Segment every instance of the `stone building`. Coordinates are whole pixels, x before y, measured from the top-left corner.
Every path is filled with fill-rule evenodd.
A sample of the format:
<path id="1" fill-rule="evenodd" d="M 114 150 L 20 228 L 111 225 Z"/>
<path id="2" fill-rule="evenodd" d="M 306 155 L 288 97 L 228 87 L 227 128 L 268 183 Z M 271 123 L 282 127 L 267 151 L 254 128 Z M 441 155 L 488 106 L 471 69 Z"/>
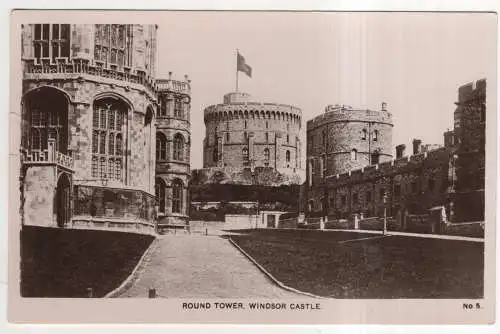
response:
<path id="1" fill-rule="evenodd" d="M 387 109 L 386 103 L 382 103 L 382 107 L 380 111 L 368 110 L 356 110 L 349 106 L 330 105 L 325 108 L 325 113 L 307 122 L 307 163 L 308 181 L 312 182 L 314 178 L 321 178 L 327 175 L 340 174 L 350 170 L 373 164 L 392 160 L 392 130 L 393 126 L 392 115 Z"/>
<path id="2" fill-rule="evenodd" d="M 22 26 L 22 52 L 23 72 L 21 110 L 21 197 L 22 223 L 28 225 L 75 227 L 132 228 L 149 231 L 155 229 L 155 151 L 158 102 L 158 89 L 156 81 L 156 63 L 157 25 L 28 24 Z M 187 91 L 190 83 L 170 81 L 175 90 Z"/>
<path id="3" fill-rule="evenodd" d="M 157 200 L 158 226 L 160 230 L 167 227 L 184 227 L 188 225 L 188 210 L 189 206 L 188 199 L 188 187 L 190 175 L 190 147 L 191 143 L 190 132 L 190 80 L 186 77 L 187 84 L 173 81 L 169 78 L 168 80 L 157 80 L 159 99 L 159 110 L 157 116 L 156 149 L 156 172 L 155 191 Z"/>
<path id="4" fill-rule="evenodd" d="M 485 158 L 485 152 L 486 104 L 486 79 L 482 79 L 461 86 L 458 91 L 458 99 L 454 115 L 454 124 L 453 135 L 448 139 L 450 147 L 454 147 L 456 180 L 454 188 L 454 208 L 455 214 L 463 220 L 484 220 Z"/>
<path id="5" fill-rule="evenodd" d="M 206 127 L 206 136 L 204 140 L 204 149 L 203 164 L 204 168 L 218 167 L 243 170 L 245 168 L 267 167 L 284 174 L 298 174 L 302 168 L 300 132 L 302 122 L 300 109 L 290 105 L 271 103 L 262 103 L 245 93 L 229 93 L 224 96 L 224 103 L 207 107 L 204 111 L 204 120 Z"/>
<path id="6" fill-rule="evenodd" d="M 455 130 L 444 132 L 444 146 L 423 145 L 420 139 L 413 140 L 413 149 L 409 157 L 405 155 L 405 145 L 396 145 L 396 159 L 392 161 L 390 153 L 390 140 L 378 148 L 384 153 L 384 160 L 368 159 L 371 155 L 366 153 L 364 126 L 349 128 L 346 124 L 344 133 L 337 128 L 318 132 L 315 127 L 327 117 L 328 113 L 308 122 L 308 147 L 307 160 L 312 168 L 308 169 L 305 191 L 305 211 L 308 216 L 327 216 L 331 219 L 352 219 L 354 214 L 361 214 L 365 217 L 383 216 L 384 210 L 401 223 L 408 214 L 426 214 L 428 210 L 437 206 L 443 206 L 450 221 L 471 221 L 484 219 L 484 190 L 485 80 L 481 80 L 460 87 L 455 120 Z M 363 150 L 365 154 L 364 160 L 359 163 L 356 154 L 350 156 L 354 162 L 341 161 L 340 165 L 323 163 L 326 169 L 314 163 L 324 157 L 319 153 L 332 142 L 342 142 L 345 146 L 342 154 L 347 157 L 350 149 Z M 390 136 L 390 127 L 385 127 L 388 131 L 385 135 Z M 315 145 L 318 140 L 325 146 Z M 324 145 L 321 138 L 327 138 Z"/>

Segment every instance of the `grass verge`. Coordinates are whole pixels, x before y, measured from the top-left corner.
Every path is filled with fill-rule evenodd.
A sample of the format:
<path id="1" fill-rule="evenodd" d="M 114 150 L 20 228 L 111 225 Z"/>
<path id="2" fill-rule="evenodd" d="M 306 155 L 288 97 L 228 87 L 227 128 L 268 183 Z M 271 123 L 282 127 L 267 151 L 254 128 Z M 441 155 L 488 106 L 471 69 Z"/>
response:
<path id="1" fill-rule="evenodd" d="M 26 297 L 88 297 L 88 288 L 92 288 L 93 297 L 102 297 L 120 285 L 131 273 L 144 252 L 155 238 L 152 236 L 110 231 L 77 230 L 36 227 L 29 226 L 23 228 L 21 232 L 21 296 Z"/>
<path id="2" fill-rule="evenodd" d="M 339 298 L 481 298 L 483 294 L 484 243 L 399 236 L 386 236 L 346 232 L 329 232 L 301 230 L 253 230 L 241 235 L 230 236 L 234 241 L 277 279 L 286 285 L 296 289 L 318 295 Z"/>

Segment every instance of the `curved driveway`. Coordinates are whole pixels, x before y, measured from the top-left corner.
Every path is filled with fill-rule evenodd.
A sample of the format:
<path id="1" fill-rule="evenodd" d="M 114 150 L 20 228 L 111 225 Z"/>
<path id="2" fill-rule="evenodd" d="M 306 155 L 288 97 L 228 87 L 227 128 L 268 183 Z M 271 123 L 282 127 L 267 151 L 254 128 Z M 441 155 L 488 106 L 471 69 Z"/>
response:
<path id="1" fill-rule="evenodd" d="M 184 235 L 170 236 L 172 235 L 160 236 L 157 244 L 148 257 L 137 280 L 119 297 L 138 297 L 147 298 L 149 288 L 155 288 L 159 297 L 168 298 L 299 298 L 303 296 L 284 290 L 273 283 L 227 240 L 217 236 Z"/>

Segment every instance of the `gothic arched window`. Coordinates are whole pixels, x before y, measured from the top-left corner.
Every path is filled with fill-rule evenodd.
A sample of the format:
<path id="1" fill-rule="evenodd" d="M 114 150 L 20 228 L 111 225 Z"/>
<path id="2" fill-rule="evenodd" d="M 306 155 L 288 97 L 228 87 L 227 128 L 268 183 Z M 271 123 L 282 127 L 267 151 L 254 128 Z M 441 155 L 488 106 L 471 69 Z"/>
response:
<path id="1" fill-rule="evenodd" d="M 172 213 L 181 213 L 182 205 L 183 187 L 182 183 L 183 182 L 178 179 L 177 179 L 173 181 L 172 186 Z"/>
<path id="2" fill-rule="evenodd" d="M 156 160 L 159 161 L 163 161 L 167 159 L 167 141 L 165 136 L 163 133 L 159 132 L 158 134 L 157 132 L 156 143 Z"/>
<path id="3" fill-rule="evenodd" d="M 165 202 L 166 204 L 165 197 L 165 192 L 166 188 L 165 183 L 162 178 L 156 178 L 155 185 L 155 190 L 156 204 L 158 207 L 158 212 L 161 213 L 165 213 Z"/>
<path id="4" fill-rule="evenodd" d="M 126 118 L 128 107 L 121 101 L 114 98 L 104 98 L 94 102 L 93 115 L 92 155 L 92 176 L 107 179 L 115 179 L 121 181 L 123 177 L 122 169 L 124 156 L 123 137 L 126 132 Z"/>
<path id="5" fill-rule="evenodd" d="M 184 147 L 184 139 L 182 135 L 178 133 L 174 137 L 174 146 L 173 159 L 179 161 L 183 161 L 184 159 L 184 153 L 183 155 Z"/>
<path id="6" fill-rule="evenodd" d="M 213 150 L 213 162 L 216 162 L 214 163 L 218 162 L 219 158 L 218 148 L 216 146 Z"/>
<path id="7" fill-rule="evenodd" d="M 357 151 L 356 149 L 352 149 L 351 154 L 351 160 L 355 161 L 356 159 L 357 161 Z"/>
<path id="8" fill-rule="evenodd" d="M 24 98 L 23 105 L 25 109 L 25 116 L 23 116 L 25 123 L 25 129 L 23 135 L 23 146 L 28 147 L 33 150 L 44 150 L 48 149 L 48 143 L 53 140 L 55 150 L 60 152 L 66 154 L 68 147 L 68 129 L 67 125 L 68 109 L 68 101 L 65 95 L 56 89 L 44 87 L 36 91 L 32 91 Z"/>

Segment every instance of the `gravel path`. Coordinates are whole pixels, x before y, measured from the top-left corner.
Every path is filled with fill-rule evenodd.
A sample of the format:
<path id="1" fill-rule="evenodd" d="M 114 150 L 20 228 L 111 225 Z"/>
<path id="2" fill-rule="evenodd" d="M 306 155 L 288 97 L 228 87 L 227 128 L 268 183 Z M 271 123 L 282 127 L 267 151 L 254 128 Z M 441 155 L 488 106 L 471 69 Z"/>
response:
<path id="1" fill-rule="evenodd" d="M 138 278 L 127 291 L 123 293 L 120 297 L 138 297 L 147 298 L 149 288 L 155 288 L 159 297 L 168 298 L 300 298 L 301 296 L 280 288 L 273 283 L 227 240 L 217 236 L 183 235 L 172 236 L 168 235 L 160 237 L 157 245 L 145 263 Z"/>

